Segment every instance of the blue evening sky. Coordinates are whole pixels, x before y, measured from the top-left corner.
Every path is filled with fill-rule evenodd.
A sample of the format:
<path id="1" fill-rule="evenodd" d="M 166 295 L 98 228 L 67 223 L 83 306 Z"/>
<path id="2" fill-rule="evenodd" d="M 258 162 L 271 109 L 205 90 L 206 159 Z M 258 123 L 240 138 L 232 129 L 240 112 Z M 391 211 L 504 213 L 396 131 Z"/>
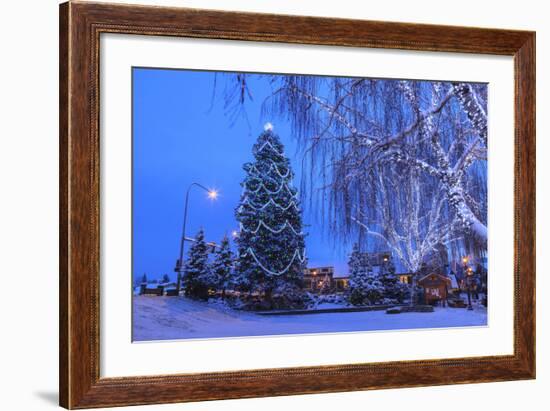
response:
<path id="1" fill-rule="evenodd" d="M 200 227 L 204 228 L 207 241 L 219 242 L 224 235 L 238 229 L 234 215 L 241 193 L 240 183 L 244 176 L 242 164 L 253 159 L 251 149 L 266 122 L 274 123 L 274 130 L 281 138 L 296 175 L 294 185 L 299 188 L 300 170 L 296 142 L 292 140 L 288 122 L 282 119 L 262 116 L 261 104 L 270 94 L 271 90 L 267 79 L 253 74 L 248 82 L 254 100 L 246 104 L 246 116 L 231 117 L 226 108 L 223 93 L 228 77 L 218 73 L 216 89 L 214 86 L 215 72 L 133 68 L 133 271 L 136 278 L 146 272 L 150 280 L 166 273 L 174 278 L 174 267 L 178 254 L 183 216 L 185 191 L 191 182 L 199 182 L 207 187 L 219 190 L 219 198 L 214 201 L 207 198 L 206 192 L 193 187 L 190 196 L 186 235 L 193 237 Z M 334 248 L 333 243 L 315 222 L 314 214 L 305 208 L 303 215 L 307 235 L 306 248 L 310 266 L 335 265 L 337 275 L 346 275 L 348 246 L 342 244 Z"/>

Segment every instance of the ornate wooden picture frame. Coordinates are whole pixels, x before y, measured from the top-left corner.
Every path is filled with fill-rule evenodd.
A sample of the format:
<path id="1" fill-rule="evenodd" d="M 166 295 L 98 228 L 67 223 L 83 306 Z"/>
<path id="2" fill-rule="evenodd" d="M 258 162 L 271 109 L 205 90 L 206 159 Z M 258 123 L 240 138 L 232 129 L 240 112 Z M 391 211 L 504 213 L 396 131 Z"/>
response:
<path id="1" fill-rule="evenodd" d="M 290 16 L 198 10 L 193 9 L 69 2 L 60 6 L 60 404 L 69 409 L 284 395 L 528 379 L 535 378 L 535 32 Z M 472 53 L 513 56 L 515 77 L 514 278 L 514 354 L 454 359 L 424 360 L 269 369 L 249 369 L 237 371 L 113 378 L 100 378 L 99 278 L 100 232 L 99 92 L 100 38 L 101 33 L 223 39 L 424 51 Z"/>

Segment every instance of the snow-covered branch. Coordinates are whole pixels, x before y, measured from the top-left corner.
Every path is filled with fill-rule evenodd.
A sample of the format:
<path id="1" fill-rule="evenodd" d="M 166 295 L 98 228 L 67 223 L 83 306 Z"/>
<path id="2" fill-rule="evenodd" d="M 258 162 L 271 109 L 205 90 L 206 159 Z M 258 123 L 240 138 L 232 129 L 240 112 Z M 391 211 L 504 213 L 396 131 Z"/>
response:
<path id="1" fill-rule="evenodd" d="M 358 79 L 306 76 L 273 76 L 273 106 L 278 113 L 290 119 L 292 128 L 304 157 L 301 185 L 318 194 L 322 216 L 336 235 L 348 237 L 360 231 L 381 241 L 398 244 L 404 259 L 417 262 L 422 254 L 433 252 L 436 247 L 460 239 L 462 235 L 481 244 L 487 243 L 486 211 L 486 186 L 487 113 L 483 86 L 461 83 L 402 80 Z M 359 214 L 366 210 L 367 215 Z"/>
<path id="2" fill-rule="evenodd" d="M 453 90 L 463 110 L 472 124 L 473 128 L 477 131 L 485 146 L 487 146 L 487 134 L 488 130 L 487 123 L 487 115 L 485 110 L 479 101 L 474 90 L 470 84 L 466 83 L 453 83 Z"/>

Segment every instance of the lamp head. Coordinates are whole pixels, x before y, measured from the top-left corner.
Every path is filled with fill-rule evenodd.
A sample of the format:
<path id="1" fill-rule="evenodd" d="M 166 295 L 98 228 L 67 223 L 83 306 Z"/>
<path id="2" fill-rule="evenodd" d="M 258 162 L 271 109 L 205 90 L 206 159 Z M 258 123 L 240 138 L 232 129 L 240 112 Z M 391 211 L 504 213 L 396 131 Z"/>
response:
<path id="1" fill-rule="evenodd" d="M 212 189 L 208 191 L 208 197 L 212 200 L 216 200 L 219 194 L 217 190 L 213 189 Z"/>

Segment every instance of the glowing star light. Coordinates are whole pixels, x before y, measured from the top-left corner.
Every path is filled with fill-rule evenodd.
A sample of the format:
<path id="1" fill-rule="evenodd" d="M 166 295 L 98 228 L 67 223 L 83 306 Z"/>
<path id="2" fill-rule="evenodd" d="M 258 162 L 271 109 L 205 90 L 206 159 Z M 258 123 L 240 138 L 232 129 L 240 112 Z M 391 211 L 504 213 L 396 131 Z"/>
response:
<path id="1" fill-rule="evenodd" d="M 264 125 L 264 130 L 267 131 L 272 131 L 274 127 L 272 123 L 268 122 Z"/>
<path id="2" fill-rule="evenodd" d="M 213 189 L 208 191 L 208 197 L 213 200 L 217 199 L 218 195 L 218 191 Z"/>

